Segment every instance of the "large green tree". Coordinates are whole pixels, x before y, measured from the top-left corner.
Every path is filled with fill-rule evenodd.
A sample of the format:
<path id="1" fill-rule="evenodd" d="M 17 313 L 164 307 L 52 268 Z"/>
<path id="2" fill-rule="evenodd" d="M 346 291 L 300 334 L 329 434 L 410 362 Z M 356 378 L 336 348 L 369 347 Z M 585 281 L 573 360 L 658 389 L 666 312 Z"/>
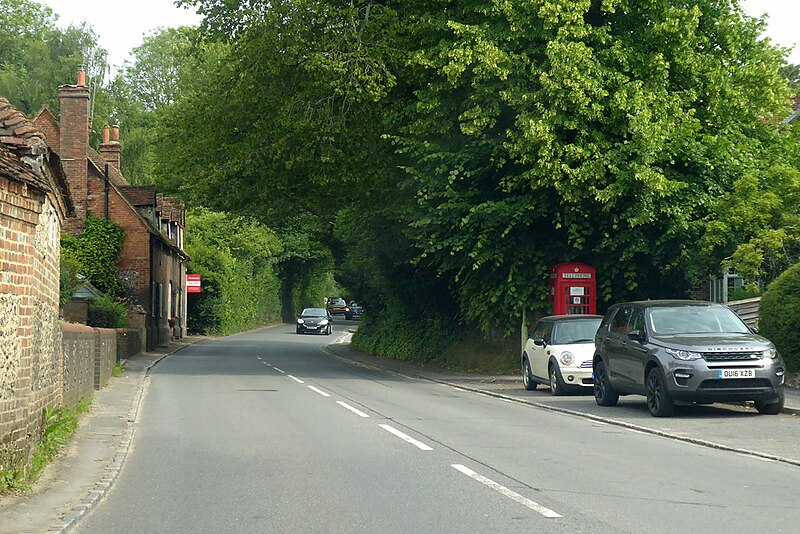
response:
<path id="1" fill-rule="evenodd" d="M 54 111 L 58 113 L 57 87 L 65 83 L 74 83 L 78 65 L 85 65 L 93 91 L 102 92 L 107 68 L 106 51 L 99 46 L 96 34 L 87 24 L 72 25 L 62 30 L 56 24 L 58 17 L 51 9 L 29 0 L 0 0 L 0 27 L 2 31 L 0 38 L 0 94 L 4 95 L 22 111 L 29 115 L 38 111 L 44 104 L 48 104 Z"/>
<path id="2" fill-rule="evenodd" d="M 580 260 L 598 267 L 602 301 L 631 297 L 682 296 L 692 284 L 719 270 L 721 261 L 761 231 L 753 228 L 719 232 L 720 225 L 736 226 L 721 199 L 758 195 L 777 186 L 792 188 L 791 173 L 778 172 L 787 151 L 779 121 L 787 114 L 788 86 L 780 71 L 784 53 L 760 39 L 764 22 L 746 17 L 735 0 L 573 0 L 396 2 L 301 0 L 291 2 L 188 0 L 206 15 L 206 29 L 223 42 L 225 51 L 207 66 L 208 77 L 176 105 L 176 124 L 185 124 L 188 134 L 174 145 L 179 169 L 175 186 L 228 209 L 240 209 L 277 222 L 299 214 L 322 245 L 337 247 L 330 236 L 333 225 L 345 254 L 337 254 L 351 285 L 381 301 L 450 317 L 455 303 L 463 322 L 476 321 L 486 328 L 513 325 L 523 308 L 546 306 L 548 266 L 559 261 Z M 775 216 L 758 227 L 767 230 L 788 223 Z M 746 185 L 752 176 L 760 177 L 756 189 Z"/>

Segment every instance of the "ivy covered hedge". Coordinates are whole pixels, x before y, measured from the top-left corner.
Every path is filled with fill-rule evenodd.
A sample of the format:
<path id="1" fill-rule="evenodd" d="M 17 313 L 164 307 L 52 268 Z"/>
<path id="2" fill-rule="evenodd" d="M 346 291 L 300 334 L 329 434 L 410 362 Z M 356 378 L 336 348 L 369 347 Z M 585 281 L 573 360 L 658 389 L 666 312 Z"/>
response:
<path id="1" fill-rule="evenodd" d="M 782 273 L 779 277 L 770 284 L 762 297 L 759 312 L 759 327 L 761 334 L 772 341 L 784 358 L 789 370 L 794 371 L 800 370 L 800 339 L 797 334 L 800 330 L 800 264 L 796 264 Z"/>

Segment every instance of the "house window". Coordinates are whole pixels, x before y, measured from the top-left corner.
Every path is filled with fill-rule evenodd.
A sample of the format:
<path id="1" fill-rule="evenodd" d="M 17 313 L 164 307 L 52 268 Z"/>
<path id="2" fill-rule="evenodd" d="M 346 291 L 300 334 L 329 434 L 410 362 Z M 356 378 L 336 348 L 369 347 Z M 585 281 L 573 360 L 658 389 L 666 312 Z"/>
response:
<path id="1" fill-rule="evenodd" d="M 172 281 L 168 282 L 167 305 L 167 317 L 170 318 L 173 316 L 173 300 Z"/>
<path id="2" fill-rule="evenodd" d="M 164 307 L 163 300 L 164 296 L 163 289 L 163 284 L 158 282 L 158 316 L 163 318 L 164 314 Z"/>

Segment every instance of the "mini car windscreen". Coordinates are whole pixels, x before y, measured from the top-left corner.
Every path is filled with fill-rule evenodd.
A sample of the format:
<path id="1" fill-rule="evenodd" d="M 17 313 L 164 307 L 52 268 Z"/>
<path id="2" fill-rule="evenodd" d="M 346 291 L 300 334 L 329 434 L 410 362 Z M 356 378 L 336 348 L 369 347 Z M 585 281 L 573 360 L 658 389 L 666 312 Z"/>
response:
<path id="1" fill-rule="evenodd" d="M 301 317 L 327 317 L 327 311 L 322 308 L 308 308 L 303 310 Z"/>
<path id="2" fill-rule="evenodd" d="M 588 343 L 593 342 L 596 333 L 601 322 L 600 318 L 595 319 L 577 320 L 571 320 L 557 323 L 556 327 L 553 334 L 552 344 L 559 344 Z"/>
<path id="3" fill-rule="evenodd" d="M 684 306 L 676 307 L 654 308 L 650 310 L 649 317 L 650 325 L 653 333 L 665 335 L 688 334 L 744 333 L 749 333 L 748 328 L 734 312 L 727 308 L 721 307 Z"/>

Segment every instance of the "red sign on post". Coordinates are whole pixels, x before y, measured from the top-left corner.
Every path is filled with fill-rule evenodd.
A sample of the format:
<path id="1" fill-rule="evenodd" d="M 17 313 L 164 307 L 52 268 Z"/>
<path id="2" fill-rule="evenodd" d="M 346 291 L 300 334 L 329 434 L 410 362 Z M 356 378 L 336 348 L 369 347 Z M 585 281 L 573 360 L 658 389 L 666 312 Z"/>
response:
<path id="1" fill-rule="evenodd" d="M 201 293 L 201 275 L 197 274 L 186 274 L 186 289 L 187 293 Z"/>

